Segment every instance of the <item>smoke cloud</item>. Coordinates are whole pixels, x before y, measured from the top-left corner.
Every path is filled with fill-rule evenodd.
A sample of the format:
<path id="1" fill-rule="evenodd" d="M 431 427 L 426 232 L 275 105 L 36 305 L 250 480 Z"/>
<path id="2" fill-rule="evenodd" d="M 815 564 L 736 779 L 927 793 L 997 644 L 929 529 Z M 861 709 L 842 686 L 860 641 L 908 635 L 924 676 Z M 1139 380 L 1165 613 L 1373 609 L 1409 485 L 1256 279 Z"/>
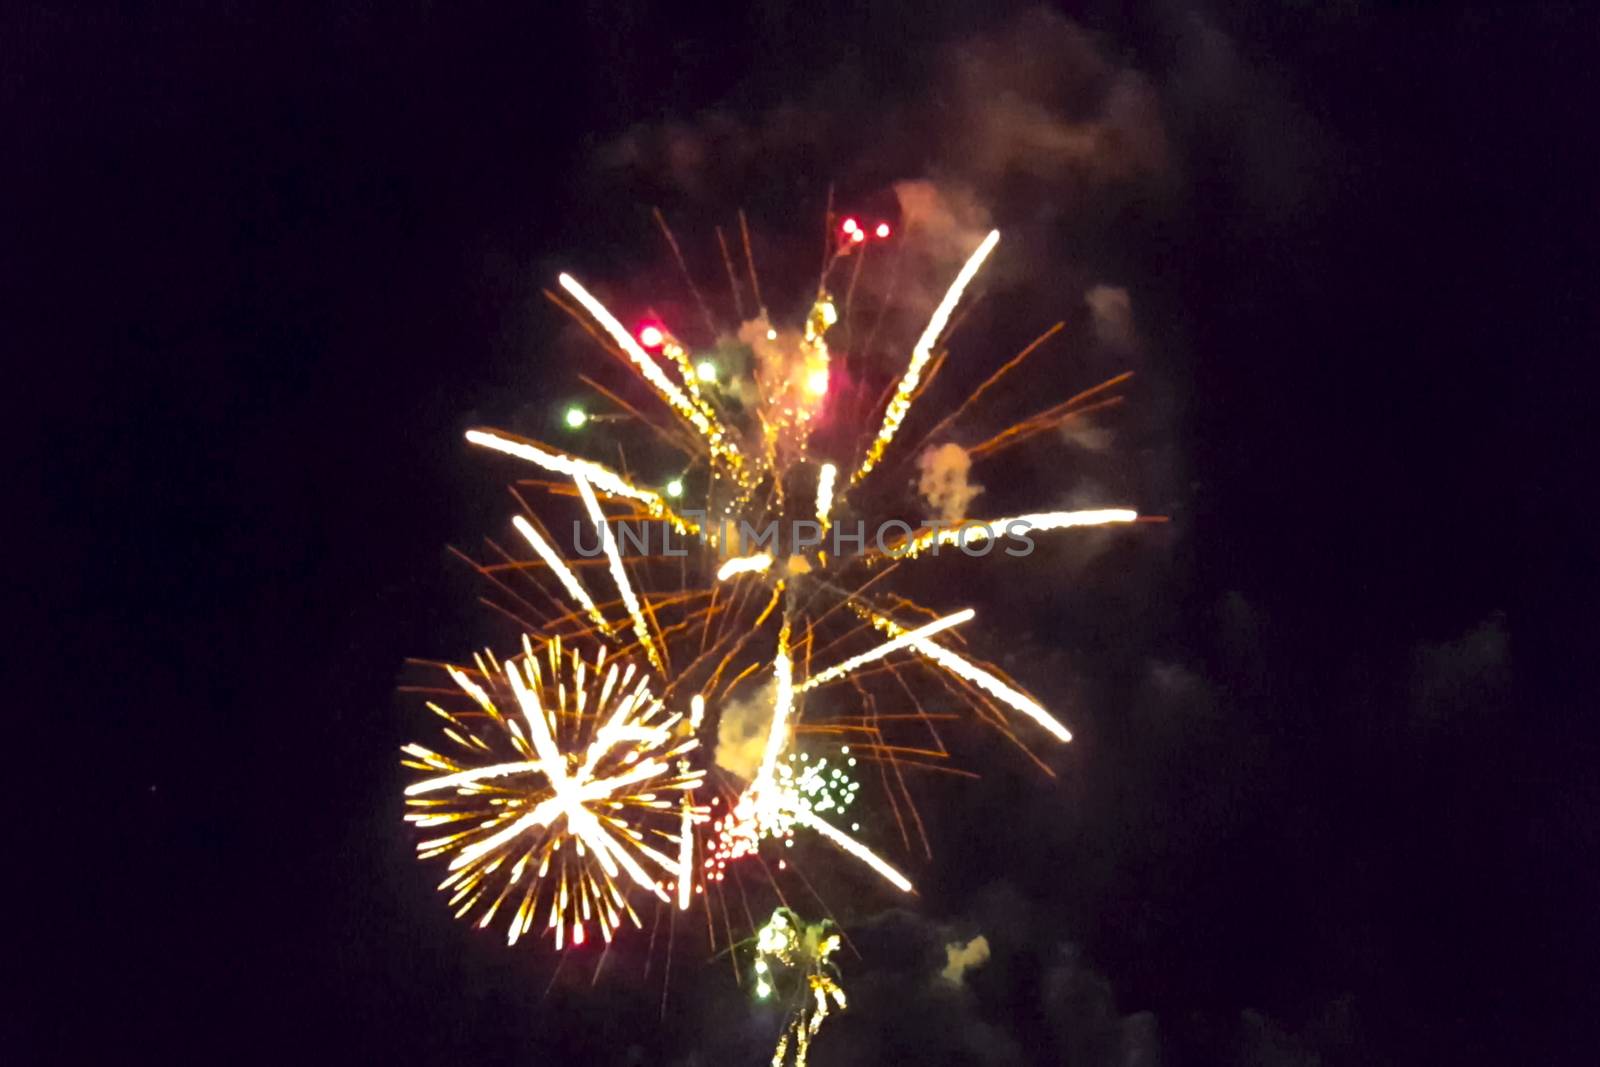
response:
<path id="1" fill-rule="evenodd" d="M 954 49 L 950 70 L 956 144 L 950 158 L 981 177 L 992 178 L 1016 174 L 1059 180 L 1073 177 L 1092 184 L 1119 181 L 1160 172 L 1166 167 L 1169 153 L 1158 93 L 1141 73 L 1112 62 L 1080 26 L 1054 13 L 1037 8 L 1023 14 L 998 31 Z"/>
<path id="2" fill-rule="evenodd" d="M 919 471 L 918 492 L 932 509 L 946 522 L 955 522 L 965 518 L 967 509 L 974 498 L 983 491 L 983 486 L 969 483 L 971 459 L 965 450 L 952 442 L 926 449 L 918 458 Z"/>
<path id="3" fill-rule="evenodd" d="M 1412 683 L 1413 725 L 1428 728 L 1459 726 L 1489 718 L 1502 703 L 1511 686 L 1510 637 L 1503 614 L 1495 613 L 1454 641 L 1423 644 L 1415 653 Z"/>
<path id="4" fill-rule="evenodd" d="M 966 971 L 981 966 L 990 959 L 990 949 L 987 939 L 981 934 L 964 943 L 958 941 L 946 945 L 947 962 L 940 974 L 946 981 L 960 985 Z"/>
<path id="5" fill-rule="evenodd" d="M 1130 349 L 1135 347 L 1137 337 L 1134 328 L 1129 294 L 1126 289 L 1101 284 L 1093 287 L 1086 292 L 1084 299 L 1090 309 L 1092 328 L 1095 336 L 1102 344 L 1119 349 Z"/>
<path id="6" fill-rule="evenodd" d="M 991 215 L 970 188 L 951 181 L 940 183 L 927 179 L 899 181 L 892 187 L 901 212 L 901 229 L 908 239 L 914 240 L 925 255 L 939 262 L 958 262 L 964 260 L 984 238 L 992 227 Z"/>
<path id="7" fill-rule="evenodd" d="M 754 776 L 763 756 L 776 695 L 775 680 L 769 680 L 748 697 L 729 703 L 723 710 L 719 721 L 715 762 L 726 771 L 747 780 Z"/>
<path id="8" fill-rule="evenodd" d="M 658 201 L 663 194 L 725 210 L 729 204 L 766 200 L 771 188 L 793 186 L 794 171 L 827 172 L 842 190 L 893 189 L 909 245 L 902 297 L 924 296 L 915 277 L 922 268 L 961 262 L 992 225 L 990 206 L 1003 203 L 1014 213 L 1086 207 L 1094 196 L 1115 186 L 1168 187 L 1172 157 L 1159 92 L 1145 75 L 1107 54 L 1091 34 L 1058 13 L 1034 8 L 984 33 L 948 43 L 932 54 L 927 85 L 877 98 L 869 110 L 858 106 L 862 72 L 848 64 L 817 76 L 806 94 L 752 115 L 730 107 L 711 108 L 691 118 L 633 126 L 598 152 L 601 171 L 647 190 Z"/>

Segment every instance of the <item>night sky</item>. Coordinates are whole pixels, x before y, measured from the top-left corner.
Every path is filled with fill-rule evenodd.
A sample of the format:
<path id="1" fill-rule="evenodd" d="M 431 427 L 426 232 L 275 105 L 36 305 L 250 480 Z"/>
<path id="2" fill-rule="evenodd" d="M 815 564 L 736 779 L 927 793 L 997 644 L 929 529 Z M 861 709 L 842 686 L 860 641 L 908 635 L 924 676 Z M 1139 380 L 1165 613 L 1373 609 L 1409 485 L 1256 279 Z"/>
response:
<path id="1" fill-rule="evenodd" d="M 952 344 L 947 403 L 1055 319 L 1069 322 L 1047 400 L 1134 368 L 1128 402 L 1091 434 L 977 473 L 993 500 L 1060 507 L 1110 497 L 1172 521 L 1042 549 L 1026 574 L 957 560 L 941 580 L 947 597 L 1017 619 L 1015 635 L 987 650 L 1061 712 L 1079 737 L 1047 776 L 976 726 L 961 744 L 983 780 L 939 782 L 922 801 L 935 860 L 907 860 L 922 892 L 910 905 L 867 893 L 849 907 L 851 1010 L 823 1029 L 813 1063 L 1100 1064 L 1589 1063 L 1600 990 L 1593 974 L 1596 732 L 1566 723 L 1586 662 L 1537 653 L 1525 602 L 1590 536 L 1557 496 L 1582 398 L 1576 335 L 1593 288 L 1580 233 L 1592 217 L 1592 22 L 1571 5 L 1087 4 L 1055 12 L 1002 3 L 776 3 L 711 14 L 665 4 L 580 4 L 520 15 L 395 2 L 291 15 L 272 5 L 10 6 L 0 25 L 8 391 L 22 454 L 11 459 L 12 620 L 22 843 L 11 850 L 18 1062 L 158 1062 L 739 1064 L 765 1062 L 776 1027 L 705 953 L 675 956 L 664 1019 L 660 967 L 621 953 L 599 977 L 452 921 L 400 820 L 398 746 L 432 728 L 400 685 L 406 656 L 458 657 L 508 632 L 475 601 L 481 585 L 447 550 L 502 533 L 513 467 L 469 450 L 461 432 L 484 422 L 540 436 L 579 387 L 572 326 L 539 295 L 566 268 L 641 306 L 686 299 L 649 213 L 659 205 L 714 282 L 713 227 L 747 208 L 777 289 L 802 295 L 826 200 L 892 215 L 895 183 L 920 179 L 980 207 L 1006 234 L 979 307 Z M 983 934 L 993 957 L 955 986 L 939 978 L 947 943 Z M 1095 287 L 1126 291 L 1130 317 L 1097 334 Z M 1536 698 L 1518 684 L 1535 664 L 1567 678 Z"/>

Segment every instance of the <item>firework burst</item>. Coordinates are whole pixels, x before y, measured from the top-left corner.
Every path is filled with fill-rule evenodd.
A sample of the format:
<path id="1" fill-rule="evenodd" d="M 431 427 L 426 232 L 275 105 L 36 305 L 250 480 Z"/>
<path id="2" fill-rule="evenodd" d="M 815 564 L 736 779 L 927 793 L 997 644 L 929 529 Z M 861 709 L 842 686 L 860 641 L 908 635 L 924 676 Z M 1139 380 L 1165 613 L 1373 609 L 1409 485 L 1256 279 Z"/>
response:
<path id="1" fill-rule="evenodd" d="M 640 891 L 666 900 L 665 880 L 682 881 L 679 848 L 696 814 L 690 799 L 704 772 L 688 768 L 687 759 L 698 743 L 684 726 L 682 714 L 668 713 L 635 664 L 609 660 L 603 647 L 590 661 L 555 638 L 538 648 L 525 636 L 522 654 L 505 660 L 478 659 L 476 669 L 446 668 L 468 705 L 453 711 L 430 702 L 451 745 L 442 753 L 414 743 L 404 747 L 405 765 L 425 775 L 406 788 L 407 819 L 423 830 L 445 830 L 418 843 L 421 858 L 448 857 L 448 874 L 440 884 L 460 918 L 481 907 L 477 925 L 487 927 L 503 906 L 509 913 L 508 942 L 513 944 L 532 929 L 541 912 L 557 946 L 583 943 L 591 926 L 608 942 L 622 921 L 641 922 L 628 896 Z"/>
<path id="2" fill-rule="evenodd" d="M 749 283 L 761 312 L 698 353 L 656 315 L 634 332 L 571 274 L 548 297 L 571 314 L 654 402 L 625 396 L 584 377 L 616 410 L 567 418 L 574 433 L 593 421 L 631 420 L 684 457 L 657 489 L 613 467 L 499 430 L 472 429 L 468 441 L 528 463 L 537 474 L 515 484 L 515 530 L 535 555 L 529 560 L 490 543 L 497 558 L 474 564 L 496 590 L 487 603 L 554 647 L 450 675 L 468 710 L 446 713 L 452 757 L 410 746 L 411 765 L 431 775 L 409 789 L 413 821 L 452 829 L 422 846 L 424 856 L 451 855 L 447 889 L 462 915 L 481 907 L 480 925 L 509 908 L 512 941 L 543 915 L 559 943 L 580 943 L 589 924 L 608 938 L 626 920 L 639 924 L 629 894 L 653 896 L 683 909 L 701 896 L 714 947 L 713 890 L 730 945 L 733 910 L 721 888 L 733 863 L 811 831 L 901 891 L 912 881 L 865 843 L 845 811 L 866 772 L 876 777 L 904 849 L 932 853 L 906 782 L 908 772 L 956 773 L 936 724 L 956 714 L 928 710 L 932 700 L 962 709 L 1001 731 L 1029 755 L 1028 732 L 1070 741 L 1068 728 L 1012 678 L 962 649 L 958 629 L 977 618 L 973 607 L 941 615 L 896 592 L 885 579 L 901 565 L 925 567 L 942 546 L 992 545 L 1017 526 L 1033 533 L 1134 522 L 1132 508 L 1037 512 L 945 528 L 933 522 L 851 553 L 831 550 L 823 537 L 849 519 L 894 519 L 904 511 L 885 473 L 935 439 L 1060 329 L 1059 323 L 999 369 L 907 451 L 901 435 L 948 355 L 941 347 L 968 289 L 999 244 L 994 231 L 970 254 L 874 408 L 857 410 L 865 361 L 828 338 L 851 317 L 851 297 L 869 246 L 891 235 L 889 224 L 845 220 L 825 264 L 815 300 L 798 328 L 786 330 L 767 316 L 742 218 Z M 1016 444 L 1119 401 L 1106 393 L 1128 378 L 1123 374 L 1026 418 L 965 451 L 972 461 L 992 462 Z M 712 767 L 711 746 L 723 718 L 742 706 L 761 717 L 749 765 Z M 539 516 L 559 501 L 596 535 L 593 559 L 565 559 Z M 748 550 L 742 532 L 801 520 L 815 533 Z M 854 771 L 796 760 L 802 735 L 827 740 Z M 627 553 L 626 526 L 671 532 L 678 544 Z M 842 307 L 828 291 L 829 279 L 849 256 L 855 265 Z M 561 639 L 608 649 L 588 661 L 559 651 Z M 718 363 L 736 335 L 743 368 Z M 596 571 L 616 589 L 614 600 L 594 593 Z M 602 708 L 618 720 L 608 735 L 596 726 Z M 837 439 L 848 425 L 865 428 L 851 444 Z"/>

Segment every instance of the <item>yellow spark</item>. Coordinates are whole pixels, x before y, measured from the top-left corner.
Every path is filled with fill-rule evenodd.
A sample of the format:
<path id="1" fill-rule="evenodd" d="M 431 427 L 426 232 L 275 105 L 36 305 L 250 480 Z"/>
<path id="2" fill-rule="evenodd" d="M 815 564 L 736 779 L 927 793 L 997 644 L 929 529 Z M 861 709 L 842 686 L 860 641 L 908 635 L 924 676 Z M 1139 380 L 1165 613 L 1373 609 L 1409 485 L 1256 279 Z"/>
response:
<path id="1" fill-rule="evenodd" d="M 552 547 L 522 515 L 513 516 L 513 524 L 556 575 L 571 598 L 581 606 L 600 629 L 608 635 L 612 633 L 611 625 L 603 616 L 595 603 L 570 569 Z"/>
<path id="2" fill-rule="evenodd" d="M 573 478 L 591 520 L 596 527 L 609 563 L 612 576 L 632 619 L 635 634 L 653 666 L 664 676 L 665 668 L 652 638 L 640 604 L 629 580 L 615 539 L 588 481 L 582 474 L 574 473 Z"/>
<path id="3" fill-rule="evenodd" d="M 851 480 L 852 484 L 859 481 L 873 469 L 894 437 L 911 406 L 912 396 L 918 385 L 933 348 L 967 287 L 999 240 L 999 230 L 993 230 L 969 258 L 936 309 L 921 337 L 913 349 L 911 359 L 905 374 L 887 406 L 882 426 Z"/>
<path id="4" fill-rule="evenodd" d="M 695 693 L 691 699 L 691 711 L 690 726 L 692 731 L 698 731 L 704 716 L 706 702 L 703 694 Z"/>
<path id="5" fill-rule="evenodd" d="M 900 649 L 917 645 L 938 632 L 971 620 L 975 615 L 975 611 L 969 608 L 938 619 L 914 630 L 902 632 L 883 644 L 827 669 L 809 678 L 797 688 L 803 692 L 843 676 L 865 664 L 885 657 Z"/>
<path id="6" fill-rule="evenodd" d="M 700 381 L 704 380 L 690 362 L 687 351 L 673 339 L 667 338 L 662 346 L 664 352 L 674 363 L 685 383 L 692 403 L 706 418 L 713 427 L 717 425 L 715 412 L 704 399 L 699 387 Z"/>
<path id="7" fill-rule="evenodd" d="M 1070 731 L 1035 701 L 956 653 L 925 639 L 919 639 L 911 644 L 912 648 L 953 674 L 964 679 L 1032 719 L 1062 742 L 1069 742 L 1073 739 Z M 885 617 L 874 614 L 870 617 L 876 625 L 892 635 L 906 635 L 907 630 Z"/>
<path id="8" fill-rule="evenodd" d="M 730 558 L 717 570 L 716 577 L 718 581 L 725 581 L 738 575 L 750 573 L 767 573 L 773 562 L 773 555 L 763 552 L 751 556 Z"/>
<path id="9" fill-rule="evenodd" d="M 1014 524 L 1023 525 L 1025 533 L 1088 526 L 1133 522 L 1138 518 L 1138 512 L 1127 509 L 1100 509 L 1026 514 L 1007 518 L 964 522 L 956 527 L 925 530 L 908 540 L 898 554 L 915 558 L 925 548 L 935 545 L 975 545 L 1006 534 Z"/>
<path id="10" fill-rule="evenodd" d="M 864 863 L 893 885 L 905 892 L 913 890 L 910 881 L 867 847 L 818 816 L 798 795 L 793 784 L 780 780 L 775 773 L 776 762 L 789 741 L 789 722 L 793 709 L 792 663 L 788 648 L 788 629 L 786 625 L 780 632 L 778 653 L 774 661 L 775 690 L 773 715 L 763 760 L 751 782 L 730 813 L 728 826 L 742 824 L 758 836 L 772 828 L 793 824 L 814 829 L 852 856 Z M 971 617 L 969 610 L 933 624 L 933 632 Z"/>

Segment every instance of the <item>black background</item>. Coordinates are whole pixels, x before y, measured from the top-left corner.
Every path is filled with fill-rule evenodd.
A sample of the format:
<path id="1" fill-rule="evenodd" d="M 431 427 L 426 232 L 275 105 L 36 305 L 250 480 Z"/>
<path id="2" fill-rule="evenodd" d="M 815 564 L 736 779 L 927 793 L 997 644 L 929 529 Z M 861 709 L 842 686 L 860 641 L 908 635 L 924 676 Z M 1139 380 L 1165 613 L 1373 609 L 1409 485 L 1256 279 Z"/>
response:
<path id="1" fill-rule="evenodd" d="M 1016 14 L 996 4 L 772 5 L 702 14 L 671 5 L 569 6 L 518 15 L 414 3 L 292 13 L 262 6 L 13 7 L 3 23 L 9 396 L 20 443 L 10 521 L 18 691 L 17 836 L 8 865 L 23 953 L 20 1062 L 81 1062 L 86 1046 L 128 1061 L 758 1062 L 771 1032 L 719 967 L 680 961 L 665 1023 L 651 981 L 552 979 L 547 961 L 450 922 L 398 821 L 396 747 L 419 728 L 417 709 L 393 693 L 405 655 L 456 655 L 478 639 L 473 584 L 445 555 L 504 522 L 503 475 L 460 441 L 466 425 L 536 419 L 573 387 L 548 342 L 564 327 L 536 293 L 568 264 L 619 281 L 631 262 L 661 266 L 649 197 L 684 212 L 749 205 L 774 239 L 807 231 L 830 179 L 863 197 L 940 166 L 936 153 L 796 149 L 806 169 L 687 192 L 628 184 L 595 164 L 624 132 L 719 111 L 755 127 L 778 105 L 915 100 L 944 47 L 995 32 Z M 1151 387 L 1134 395 L 1126 481 L 1174 523 L 1143 541 L 1059 561 L 1082 590 L 1059 602 L 1021 596 L 1030 656 L 1054 649 L 1083 739 L 1052 784 L 1001 758 L 980 787 L 930 801 L 935 853 L 913 913 L 862 918 L 853 1012 L 817 1041 L 816 1063 L 917 1054 L 931 1062 L 1139 1063 L 1116 1027 L 1154 1026 L 1162 1062 L 1574 1062 L 1593 1018 L 1592 734 L 1569 728 L 1562 692 L 1535 699 L 1511 688 L 1511 645 L 1524 676 L 1523 598 L 1548 561 L 1583 550 L 1571 511 L 1534 504 L 1567 468 L 1575 334 L 1594 282 L 1579 255 L 1594 196 L 1587 163 L 1593 23 L 1563 5 L 1247 4 L 1223 10 L 1090 3 L 1068 13 L 1107 53 L 1160 86 L 1177 191 L 1031 217 L 1035 256 L 1133 289 Z M 984 932 L 996 953 L 960 995 L 931 986 L 945 940 Z M 1228 45 L 1238 91 L 1206 96 L 1183 81 L 1198 26 Z M 1081 306 L 1060 275 L 1045 274 L 1019 336 Z"/>

